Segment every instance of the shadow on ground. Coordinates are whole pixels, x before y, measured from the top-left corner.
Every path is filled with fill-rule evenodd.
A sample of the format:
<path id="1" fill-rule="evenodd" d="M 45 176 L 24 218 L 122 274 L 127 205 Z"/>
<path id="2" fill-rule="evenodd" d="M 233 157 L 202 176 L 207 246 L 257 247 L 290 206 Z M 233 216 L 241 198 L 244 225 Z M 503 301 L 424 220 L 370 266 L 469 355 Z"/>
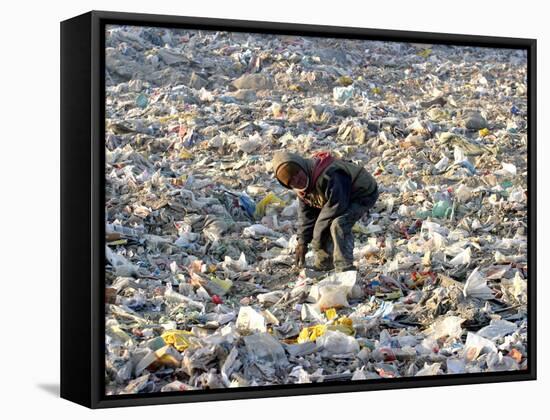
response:
<path id="1" fill-rule="evenodd" d="M 37 387 L 47 393 L 53 396 L 58 397 L 59 397 L 60 393 L 60 385 L 56 383 L 55 384 L 51 383 L 49 384 L 38 384 Z"/>

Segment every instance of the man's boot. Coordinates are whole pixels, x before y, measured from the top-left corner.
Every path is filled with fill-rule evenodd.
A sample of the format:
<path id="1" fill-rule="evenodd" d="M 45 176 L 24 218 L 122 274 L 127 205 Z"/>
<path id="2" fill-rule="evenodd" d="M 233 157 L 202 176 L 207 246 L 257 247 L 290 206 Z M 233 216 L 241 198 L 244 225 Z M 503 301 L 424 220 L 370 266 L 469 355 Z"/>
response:
<path id="1" fill-rule="evenodd" d="M 315 251 L 315 257 L 313 266 L 315 270 L 320 271 L 329 271 L 335 268 L 332 260 L 332 256 L 328 254 L 325 250 L 320 249 Z"/>

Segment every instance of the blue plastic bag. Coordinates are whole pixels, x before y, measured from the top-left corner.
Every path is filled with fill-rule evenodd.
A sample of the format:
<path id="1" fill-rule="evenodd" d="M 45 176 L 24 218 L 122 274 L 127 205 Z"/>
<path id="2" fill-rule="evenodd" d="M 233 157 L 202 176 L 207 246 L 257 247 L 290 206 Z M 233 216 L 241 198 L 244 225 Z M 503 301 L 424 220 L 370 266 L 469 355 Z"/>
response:
<path id="1" fill-rule="evenodd" d="M 246 212 L 249 217 L 254 217 L 256 206 L 255 202 L 247 195 L 243 193 L 239 195 L 239 202 L 241 206 L 242 209 Z"/>

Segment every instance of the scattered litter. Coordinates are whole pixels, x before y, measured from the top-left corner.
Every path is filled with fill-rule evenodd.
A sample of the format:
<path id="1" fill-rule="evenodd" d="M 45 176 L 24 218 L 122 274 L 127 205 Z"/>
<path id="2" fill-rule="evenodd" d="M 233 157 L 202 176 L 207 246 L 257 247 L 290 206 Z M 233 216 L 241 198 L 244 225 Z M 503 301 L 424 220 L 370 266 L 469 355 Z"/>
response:
<path id="1" fill-rule="evenodd" d="M 492 290 L 487 286 L 487 280 L 479 271 L 479 267 L 477 267 L 469 276 L 464 286 L 463 292 L 465 297 L 473 297 L 481 299 L 490 299 L 494 298 Z"/>
<path id="2" fill-rule="evenodd" d="M 491 352 L 496 352 L 497 350 L 495 345 L 492 341 L 472 332 L 468 332 L 466 342 L 464 348 L 464 357 L 466 361 L 473 361 L 477 359 L 481 354 Z"/>
<path id="3" fill-rule="evenodd" d="M 415 376 L 429 376 L 438 375 L 440 370 L 441 364 L 442 363 L 435 363 L 431 364 L 425 363 L 423 368 L 418 371 Z"/>
<path id="4" fill-rule="evenodd" d="M 462 329 L 461 325 L 465 320 L 461 318 L 456 316 L 445 316 L 437 319 L 430 327 L 428 333 L 430 337 L 436 340 L 443 338 L 460 338 L 462 333 Z"/>
<path id="5" fill-rule="evenodd" d="M 336 355 L 341 355 L 354 354 L 359 352 L 359 345 L 356 339 L 339 331 L 333 331 L 329 330 L 319 338 L 316 341 L 323 351 L 331 356 Z"/>
<path id="6" fill-rule="evenodd" d="M 108 25 L 106 30 L 105 217 L 106 394 L 110 395 L 287 384 L 527 369 L 527 289 L 529 284 L 527 253 L 527 69 L 525 52 L 518 50 L 272 35 Z M 374 207 L 353 226 L 355 271 L 324 273 L 311 270 L 312 252 L 306 253 L 306 268 L 299 272 L 294 265 L 299 204 L 295 193 L 282 187 L 272 175 L 271 158 L 277 149 L 308 155 L 321 150 L 360 164 L 377 179 L 380 195 Z"/>
<path id="7" fill-rule="evenodd" d="M 336 273 L 319 282 L 318 284 L 311 287 L 309 296 L 316 302 L 321 311 L 330 308 L 337 308 L 349 306 L 347 299 L 351 292 L 356 281 L 357 271 L 346 271 L 348 272 Z"/>
<path id="8" fill-rule="evenodd" d="M 189 336 L 192 336 L 192 333 L 186 331 L 170 330 L 161 335 L 166 344 L 170 344 L 174 346 L 177 350 L 181 352 L 185 350 L 190 344 Z"/>
<path id="9" fill-rule="evenodd" d="M 269 334 L 264 333 L 250 335 L 244 338 L 244 342 L 252 361 L 261 366 L 264 365 L 268 365 L 282 367 L 286 366 L 288 362 L 285 352 L 281 344 Z"/>
<path id="10" fill-rule="evenodd" d="M 477 332 L 477 334 L 485 338 L 492 340 L 505 337 L 505 336 L 513 333 L 518 329 L 515 323 L 500 319 L 495 319 L 490 321 L 489 325 L 484 327 Z"/>
<path id="11" fill-rule="evenodd" d="M 242 306 L 239 311 L 237 319 L 236 324 L 237 329 L 242 333 L 259 332 L 266 332 L 266 321 L 264 317 L 260 314 L 256 312 L 253 308 L 246 306 Z"/>

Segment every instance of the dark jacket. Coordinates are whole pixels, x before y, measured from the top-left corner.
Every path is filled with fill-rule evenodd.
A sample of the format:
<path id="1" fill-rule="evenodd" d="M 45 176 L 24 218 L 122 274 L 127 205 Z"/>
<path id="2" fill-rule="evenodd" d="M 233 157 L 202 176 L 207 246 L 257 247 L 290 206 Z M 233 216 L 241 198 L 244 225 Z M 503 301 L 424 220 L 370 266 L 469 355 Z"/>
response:
<path id="1" fill-rule="evenodd" d="M 313 241 L 320 242 L 322 237 L 329 231 L 332 221 L 346 212 L 352 202 L 368 203 L 377 190 L 377 183 L 373 176 L 362 167 L 351 162 L 339 159 L 335 159 L 321 174 L 316 180 L 315 185 L 308 186 L 307 192 L 304 197 L 299 197 L 299 212 L 298 241 L 307 244 Z M 282 164 L 290 162 L 298 164 L 306 173 L 311 183 L 315 160 L 304 158 L 296 154 L 288 152 L 278 152 L 274 155 L 273 164 L 274 173 Z"/>
<path id="2" fill-rule="evenodd" d="M 320 244 L 323 236 L 329 234 L 332 221 L 336 218 L 345 214 L 352 202 L 357 202 L 361 204 L 371 204 L 370 199 L 377 191 L 376 183 L 373 190 L 368 194 L 355 194 L 352 190 L 352 184 L 350 176 L 340 169 L 329 167 L 322 178 L 319 188 L 323 193 L 326 201 L 320 209 L 316 207 L 308 205 L 303 200 L 299 200 L 299 211 L 298 242 L 305 244 L 312 242 Z"/>

